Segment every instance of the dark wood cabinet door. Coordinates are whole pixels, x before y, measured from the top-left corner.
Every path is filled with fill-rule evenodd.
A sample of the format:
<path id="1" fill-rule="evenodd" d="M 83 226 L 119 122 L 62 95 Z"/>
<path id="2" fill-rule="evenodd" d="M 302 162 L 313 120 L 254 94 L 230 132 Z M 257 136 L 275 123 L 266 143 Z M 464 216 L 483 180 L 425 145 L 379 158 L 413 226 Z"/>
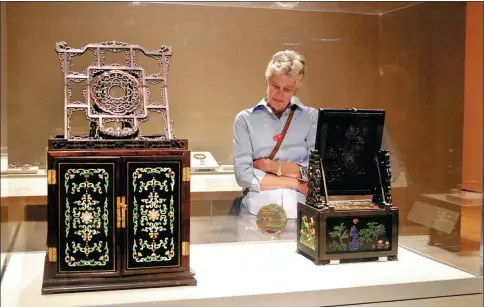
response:
<path id="1" fill-rule="evenodd" d="M 120 263 L 117 238 L 116 196 L 118 192 L 118 177 L 119 159 L 114 158 L 81 157 L 77 158 L 59 158 L 55 160 L 57 179 L 56 192 L 57 196 L 58 238 L 58 275 L 77 275 L 85 273 L 91 275 L 120 275 Z"/>
<path id="2" fill-rule="evenodd" d="M 133 157 L 125 158 L 123 175 L 125 179 L 126 211 L 124 250 L 123 274 L 137 274 L 163 272 L 178 271 L 184 270 L 183 266 L 184 258 L 182 254 L 182 239 L 183 231 L 182 226 L 183 182 L 184 155 L 169 155 L 158 157 Z"/>

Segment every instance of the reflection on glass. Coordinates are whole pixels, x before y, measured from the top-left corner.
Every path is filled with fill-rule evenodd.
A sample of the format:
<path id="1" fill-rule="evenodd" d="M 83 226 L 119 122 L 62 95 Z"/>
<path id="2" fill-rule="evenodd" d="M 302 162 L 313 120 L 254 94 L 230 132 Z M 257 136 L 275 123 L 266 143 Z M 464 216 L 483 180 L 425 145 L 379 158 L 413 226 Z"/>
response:
<path id="1" fill-rule="evenodd" d="M 297 229 L 294 219 L 279 236 L 267 236 L 260 232 L 253 216 L 236 202 L 242 191 L 235 179 L 233 165 L 232 127 L 235 116 L 241 110 L 254 107 L 259 97 L 265 95 L 264 66 L 276 50 L 293 48 L 306 56 L 309 76 L 297 96 L 309 106 L 316 108 L 350 108 L 385 109 L 386 115 L 382 148 L 390 150 L 393 204 L 399 208 L 399 246 L 479 275 L 482 265 L 482 165 L 482 149 L 482 136 L 478 134 L 483 112 L 472 109 L 483 101 L 472 97 L 473 73 L 469 73 L 470 51 L 466 22 L 469 13 L 465 3 L 419 3 L 406 7 L 365 4 L 299 3 L 295 9 L 262 9 L 253 4 L 248 7 L 194 5 L 155 3 L 140 3 L 136 6 L 111 3 L 97 7 L 102 17 L 92 16 L 96 24 L 106 25 L 103 36 L 117 38 L 121 32 L 128 41 L 153 41 L 152 34 L 145 31 L 147 22 L 163 31 L 163 39 L 149 48 L 159 48 L 158 44 L 169 42 L 174 51 L 169 85 L 173 119 L 177 124 L 177 136 L 188 139 L 192 152 L 211 153 L 217 166 L 208 168 L 209 160 L 191 173 L 191 228 L 190 239 L 192 244 L 269 241 L 297 241 Z M 18 20 L 9 26 L 8 42 L 28 30 L 26 38 L 8 45 L 8 64 L 18 69 L 8 71 L 9 141 L 7 162 L 2 151 L 2 167 L 14 162 L 39 166 L 39 175 L 32 184 L 30 175 L 21 173 L 30 181 L 16 181 L 11 190 L 22 195 L 8 211 L 9 218 L 24 221 L 13 246 L 13 252 L 45 250 L 46 225 L 45 164 L 46 138 L 63 132 L 62 104 L 64 91 L 56 56 L 48 46 L 36 56 L 32 56 L 31 45 L 44 44 L 45 34 L 51 41 L 62 40 L 93 41 L 90 33 L 73 25 L 86 23 L 83 18 L 92 10 L 79 5 L 58 13 L 73 19 L 61 33 L 56 22 L 40 17 L 32 21 L 25 6 L 16 7 Z M 107 17 L 114 7 L 127 16 L 136 10 L 131 22 L 112 29 Z M 78 133 L 89 133 L 84 113 L 73 115 L 73 129 Z M 75 102 L 84 96 L 82 87 L 73 85 L 70 98 Z M 162 91 L 147 87 L 153 100 L 161 103 L 165 98 Z M 163 118 L 153 124 L 139 127 L 147 133 L 165 125 Z M 7 124 L 3 117 L 6 100 L 2 98 L 2 149 Z M 72 64 L 84 67 L 92 57 L 74 59 Z M 59 8 L 45 2 L 40 7 L 47 11 Z M 158 66 L 155 62 L 141 64 L 148 69 Z M 87 13 L 70 17 L 72 10 Z M 248 11 L 256 24 L 247 21 Z M 5 233 L 2 213 L 2 240 Z M 2 89 L 6 79 L 2 69 Z M 117 59 L 125 54 L 109 55 Z M 349 240 L 352 228 L 347 226 Z"/>

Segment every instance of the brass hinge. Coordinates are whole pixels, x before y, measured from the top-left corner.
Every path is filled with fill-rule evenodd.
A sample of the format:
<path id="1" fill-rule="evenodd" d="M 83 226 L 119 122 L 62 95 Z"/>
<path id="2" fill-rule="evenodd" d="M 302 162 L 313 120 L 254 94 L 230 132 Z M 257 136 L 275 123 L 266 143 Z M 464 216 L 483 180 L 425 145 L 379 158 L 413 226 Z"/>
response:
<path id="1" fill-rule="evenodd" d="M 189 242 L 183 242 L 182 245 L 182 256 L 188 256 L 189 254 Z"/>
<path id="2" fill-rule="evenodd" d="M 48 250 L 48 261 L 51 262 L 56 262 L 57 260 L 57 251 L 56 247 L 49 247 Z"/>
<path id="3" fill-rule="evenodd" d="M 191 171 L 190 167 L 184 167 L 183 170 L 182 180 L 185 182 L 190 181 L 190 177 Z"/>
<path id="4" fill-rule="evenodd" d="M 122 197 L 117 197 L 117 227 L 120 228 L 126 228 L 126 212 L 127 206 L 125 203 L 125 198 L 124 196 Z"/>
<path id="5" fill-rule="evenodd" d="M 56 171 L 52 169 L 49 169 L 47 172 L 47 181 L 49 185 L 56 184 Z"/>

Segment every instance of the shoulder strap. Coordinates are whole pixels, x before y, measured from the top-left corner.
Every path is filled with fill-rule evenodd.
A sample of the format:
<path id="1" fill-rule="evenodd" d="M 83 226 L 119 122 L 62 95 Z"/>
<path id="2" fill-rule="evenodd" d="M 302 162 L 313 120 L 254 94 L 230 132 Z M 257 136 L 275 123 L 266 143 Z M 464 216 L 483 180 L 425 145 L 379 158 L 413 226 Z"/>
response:
<path id="1" fill-rule="evenodd" d="M 284 139 L 286 134 L 295 112 L 297 105 L 292 105 L 290 113 L 286 122 L 283 130 L 281 134 L 281 137 L 276 144 L 276 145 L 268 158 L 272 160 L 275 156 L 281 145 Z M 248 193 L 249 189 L 245 188 L 244 190 L 243 188 L 242 195 L 244 196 Z"/>
<path id="2" fill-rule="evenodd" d="M 276 144 L 273 150 L 268 158 L 272 160 L 275 156 L 279 149 L 284 139 L 290 124 L 294 115 L 295 109 L 296 109 L 296 105 L 295 104 L 291 107 L 291 111 L 286 122 L 283 130 L 281 134 L 281 137 Z"/>

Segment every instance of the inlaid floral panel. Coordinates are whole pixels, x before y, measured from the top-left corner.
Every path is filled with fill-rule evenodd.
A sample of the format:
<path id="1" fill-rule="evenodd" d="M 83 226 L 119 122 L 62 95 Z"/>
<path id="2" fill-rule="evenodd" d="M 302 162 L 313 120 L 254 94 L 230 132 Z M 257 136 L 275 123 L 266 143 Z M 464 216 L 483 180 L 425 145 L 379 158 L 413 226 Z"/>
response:
<path id="1" fill-rule="evenodd" d="M 114 241 L 113 227 L 114 217 L 114 201 L 113 184 L 115 180 L 114 175 L 114 164 L 110 163 L 83 164 L 69 163 L 60 163 L 59 201 L 59 256 L 60 271 L 85 271 L 114 270 L 114 255 L 113 251 Z"/>
<path id="2" fill-rule="evenodd" d="M 178 265 L 180 260 L 179 249 L 179 214 L 181 168 L 179 162 L 156 162 L 152 163 L 140 162 L 128 162 L 128 197 L 127 248 L 127 269 L 133 269 L 172 266 Z"/>

